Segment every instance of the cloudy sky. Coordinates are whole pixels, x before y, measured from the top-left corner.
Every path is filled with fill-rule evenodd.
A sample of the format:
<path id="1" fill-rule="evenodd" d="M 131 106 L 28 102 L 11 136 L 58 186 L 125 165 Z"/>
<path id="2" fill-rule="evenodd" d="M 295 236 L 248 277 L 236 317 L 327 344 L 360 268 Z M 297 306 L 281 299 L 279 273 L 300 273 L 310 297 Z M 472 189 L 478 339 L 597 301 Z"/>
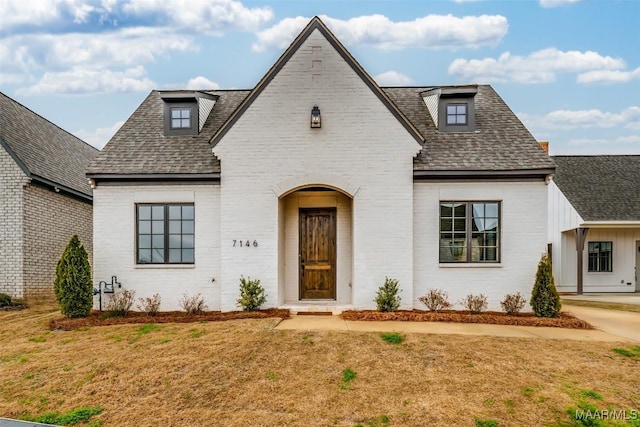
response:
<path id="1" fill-rule="evenodd" d="M 511 1 L 455 0 L 375 0 L 257 1 L 211 0 L 0 0 L 0 90 L 58 125 L 100 149 L 152 89 L 176 89 L 253 88 L 312 16 L 319 15 L 364 67 L 383 86 L 491 83 L 538 140 L 550 140 L 552 154 L 595 154 L 640 153 L 640 0 L 545 0 Z"/>

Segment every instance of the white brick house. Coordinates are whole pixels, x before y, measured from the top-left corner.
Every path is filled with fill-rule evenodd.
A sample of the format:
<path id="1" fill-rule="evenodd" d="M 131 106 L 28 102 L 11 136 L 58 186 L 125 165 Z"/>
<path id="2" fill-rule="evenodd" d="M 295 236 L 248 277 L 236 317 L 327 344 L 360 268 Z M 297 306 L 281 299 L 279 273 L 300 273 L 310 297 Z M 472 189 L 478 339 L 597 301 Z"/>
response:
<path id="1" fill-rule="evenodd" d="M 417 298 L 431 288 L 445 289 L 454 301 L 470 293 L 485 293 L 494 309 L 507 292 L 530 293 L 538 260 L 546 247 L 546 182 L 555 165 L 490 86 L 380 88 L 319 19 L 315 17 L 252 90 L 180 91 L 153 91 L 94 161 L 87 173 L 94 185 L 94 281 L 107 280 L 113 276 L 139 296 L 161 293 L 164 310 L 177 309 L 181 294 L 201 293 L 212 310 L 235 311 L 240 276 L 259 278 L 268 293 L 267 307 L 338 311 L 347 308 L 375 308 L 374 295 L 387 276 L 400 280 L 403 308 L 421 308 Z"/>
<path id="2" fill-rule="evenodd" d="M 0 92 L 0 219 L 0 291 L 15 298 L 52 297 L 57 262 L 73 234 L 77 234 L 91 257 L 92 251 L 92 191 L 83 172 L 99 151 L 50 122 L 4 94 Z"/>

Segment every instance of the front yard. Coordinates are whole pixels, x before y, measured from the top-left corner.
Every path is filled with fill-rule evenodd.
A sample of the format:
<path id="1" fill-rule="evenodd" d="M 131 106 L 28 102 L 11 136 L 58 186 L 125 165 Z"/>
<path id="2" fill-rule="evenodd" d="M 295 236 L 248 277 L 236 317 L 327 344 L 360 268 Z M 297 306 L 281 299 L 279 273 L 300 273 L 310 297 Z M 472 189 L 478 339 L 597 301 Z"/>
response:
<path id="1" fill-rule="evenodd" d="M 36 417 L 49 412 L 68 413 L 82 407 L 90 408 L 85 425 L 97 426 L 216 425 L 316 425 L 361 426 L 593 425 L 574 420 L 575 408 L 623 411 L 631 418 L 640 407 L 640 348 L 627 344 L 567 342 L 550 340 L 442 335 L 407 334 L 399 345 L 384 340 L 377 333 L 280 331 L 272 329 L 278 319 L 254 319 L 176 324 L 89 327 L 73 331 L 49 331 L 48 322 L 61 314 L 50 307 L 37 307 L 21 311 L 0 312 L 0 416 L 15 418 L 27 416 Z M 640 421 L 627 420 L 625 425 L 640 425 Z"/>

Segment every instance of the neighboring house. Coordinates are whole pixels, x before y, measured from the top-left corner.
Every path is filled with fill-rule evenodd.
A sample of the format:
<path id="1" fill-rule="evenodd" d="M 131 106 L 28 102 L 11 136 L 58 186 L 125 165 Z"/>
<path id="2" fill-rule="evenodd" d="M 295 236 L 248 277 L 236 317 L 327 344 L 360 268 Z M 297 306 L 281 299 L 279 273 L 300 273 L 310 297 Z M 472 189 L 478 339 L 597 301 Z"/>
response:
<path id="1" fill-rule="evenodd" d="M 97 154 L 97 150 L 0 92 L 0 219 L 0 292 L 17 298 L 48 297 L 53 295 L 53 285 L 57 262 L 73 234 L 77 234 L 91 257 L 92 251 L 92 190 L 84 173 L 89 163 Z"/>
<path id="2" fill-rule="evenodd" d="M 555 282 L 559 292 L 640 292 L 640 155 L 598 155 L 594 156 L 553 156 L 558 168 L 549 189 L 549 240 L 552 244 L 552 253 Z"/>
<path id="3" fill-rule="evenodd" d="M 418 300 L 430 287 L 446 290 L 454 302 L 470 293 L 487 295 L 493 309 L 507 293 L 530 294 L 538 261 L 546 247 L 547 182 L 555 166 L 528 131 L 490 86 L 470 86 L 380 88 L 319 19 L 315 17 L 252 90 L 152 91 L 91 165 L 87 173 L 94 183 L 94 281 L 113 277 L 143 298 L 159 292 L 163 309 L 177 309 L 181 295 L 201 293 L 212 310 L 236 310 L 240 276 L 260 279 L 268 296 L 266 306 L 290 307 L 295 310 L 339 310 L 349 308 L 375 308 L 374 296 L 387 277 L 399 279 L 403 308 L 424 308 Z"/>

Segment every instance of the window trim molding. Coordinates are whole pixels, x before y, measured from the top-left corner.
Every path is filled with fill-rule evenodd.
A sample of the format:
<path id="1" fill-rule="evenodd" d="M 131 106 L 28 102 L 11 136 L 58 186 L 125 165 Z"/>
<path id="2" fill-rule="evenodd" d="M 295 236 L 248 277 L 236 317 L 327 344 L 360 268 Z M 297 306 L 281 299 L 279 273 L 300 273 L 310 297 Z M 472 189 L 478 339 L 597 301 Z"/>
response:
<path id="1" fill-rule="evenodd" d="M 187 129 L 192 130 L 194 125 L 193 121 L 193 108 L 183 106 L 173 105 L 169 107 L 169 125 L 171 131 L 183 130 Z M 189 111 L 189 126 L 179 126 L 177 127 L 173 126 L 173 119 L 174 121 L 173 112 L 176 111 Z M 185 120 L 182 116 L 177 120 Z"/>
<path id="2" fill-rule="evenodd" d="M 614 268 L 613 263 L 614 259 L 614 255 L 613 240 L 592 240 L 587 242 L 587 249 L 586 253 L 587 257 L 587 273 L 592 274 L 610 274 L 614 272 Z M 590 270 L 590 257 L 591 253 L 589 249 L 589 245 L 594 244 L 601 244 L 604 243 L 608 243 L 611 245 L 610 256 L 610 260 L 609 264 L 610 268 L 609 270 L 600 270 L 600 261 L 602 256 L 602 252 L 598 251 L 597 254 L 597 264 L 598 270 Z"/>
<path id="3" fill-rule="evenodd" d="M 486 267 L 491 266 L 498 267 L 502 266 L 502 200 L 440 200 L 438 204 L 438 220 L 437 224 L 438 228 L 438 262 L 440 267 L 448 267 L 452 266 L 467 267 Z M 447 203 L 465 203 L 467 206 L 467 215 L 465 218 L 466 231 L 465 229 L 465 237 L 468 241 L 466 251 L 467 261 L 443 261 L 440 257 L 440 243 L 442 231 L 441 228 L 441 205 Z M 484 203 L 482 204 L 494 203 L 498 205 L 498 226 L 496 242 L 496 261 L 472 261 L 471 253 L 473 248 L 471 243 L 473 231 L 472 229 L 473 223 L 473 210 L 472 205 L 475 203 Z"/>
<path id="4" fill-rule="evenodd" d="M 445 111 L 446 115 L 445 120 L 445 125 L 455 127 L 468 127 L 469 123 L 469 106 L 468 102 L 445 102 Z M 457 109 L 460 105 L 465 107 L 464 119 L 465 119 L 464 123 L 457 123 L 457 117 L 463 115 L 457 113 Z M 450 106 L 455 107 L 456 109 L 456 113 L 451 115 L 450 115 L 448 111 Z M 456 118 L 456 123 L 449 123 L 449 116 L 452 116 Z"/>
<path id="5" fill-rule="evenodd" d="M 196 259 L 196 250 L 195 238 L 196 234 L 195 225 L 195 203 L 191 202 L 136 202 L 134 205 L 135 229 L 134 238 L 134 244 L 135 248 L 134 253 L 134 268 L 191 268 L 195 267 Z M 164 252 L 164 262 L 160 263 L 143 263 L 139 262 L 139 238 L 140 234 L 139 229 L 139 206 L 160 206 L 164 207 L 163 226 Z M 169 206 L 193 206 L 194 210 L 194 224 L 193 238 L 194 242 L 193 249 L 193 262 L 170 262 L 169 259 L 169 219 L 168 214 L 169 210 Z M 181 232 L 180 236 L 184 235 Z"/>
<path id="6" fill-rule="evenodd" d="M 476 128 L 475 123 L 475 98 L 472 96 L 440 96 L 438 103 L 438 131 L 443 132 L 475 132 Z M 450 105 L 466 105 L 466 124 L 447 124 L 447 107 Z"/>
<path id="7" fill-rule="evenodd" d="M 188 100 L 180 99 L 179 101 L 169 100 L 164 100 L 163 118 L 164 128 L 164 136 L 194 136 L 198 135 L 199 125 L 199 112 L 197 100 L 195 98 L 192 100 Z M 172 119 L 171 115 L 173 108 L 190 109 L 190 128 L 176 128 L 172 127 Z"/>

